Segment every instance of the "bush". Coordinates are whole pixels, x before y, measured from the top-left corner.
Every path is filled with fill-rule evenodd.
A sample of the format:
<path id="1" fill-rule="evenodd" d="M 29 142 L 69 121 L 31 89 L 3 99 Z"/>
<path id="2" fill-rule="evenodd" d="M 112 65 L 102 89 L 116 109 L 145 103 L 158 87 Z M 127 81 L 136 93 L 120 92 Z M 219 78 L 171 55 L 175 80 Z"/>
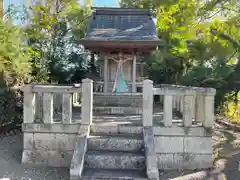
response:
<path id="1" fill-rule="evenodd" d="M 240 93 L 238 93 L 237 98 L 237 100 L 231 99 L 227 102 L 224 104 L 226 104 L 224 113 L 227 118 L 228 118 L 231 123 L 240 124 Z M 230 97 L 233 94 L 229 94 Z"/>
<path id="2" fill-rule="evenodd" d="M 14 130 L 18 129 L 19 130 L 21 129 L 21 125 L 23 121 L 23 96 L 20 90 L 20 89 L 5 88 L 1 88 L 0 91 L 0 134 L 8 132 Z"/>

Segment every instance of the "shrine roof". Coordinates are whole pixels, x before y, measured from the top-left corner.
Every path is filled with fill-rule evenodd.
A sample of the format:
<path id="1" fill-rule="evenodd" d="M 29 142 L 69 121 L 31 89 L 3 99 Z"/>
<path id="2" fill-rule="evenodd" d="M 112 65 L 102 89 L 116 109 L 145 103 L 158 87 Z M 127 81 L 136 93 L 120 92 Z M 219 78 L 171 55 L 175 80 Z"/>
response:
<path id="1" fill-rule="evenodd" d="M 119 43 L 133 43 L 137 42 L 141 43 L 146 42 L 146 44 L 157 46 L 160 41 L 157 34 L 156 26 L 152 17 L 152 13 L 147 9 L 111 8 L 93 8 L 93 12 L 88 29 L 85 36 L 81 41 L 83 45 L 89 45 L 88 41 L 89 42 L 108 42 L 116 45 Z"/>

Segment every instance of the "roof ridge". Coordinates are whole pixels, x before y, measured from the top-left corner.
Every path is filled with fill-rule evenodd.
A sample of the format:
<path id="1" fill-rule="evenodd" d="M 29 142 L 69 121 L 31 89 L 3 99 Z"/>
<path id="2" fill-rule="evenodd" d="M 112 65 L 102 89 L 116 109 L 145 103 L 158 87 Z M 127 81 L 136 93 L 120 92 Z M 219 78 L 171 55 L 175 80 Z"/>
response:
<path id="1" fill-rule="evenodd" d="M 136 8 L 115 8 L 99 7 L 92 7 L 92 9 L 96 15 L 139 15 L 152 16 L 152 13 L 150 9 Z"/>
<path id="2" fill-rule="evenodd" d="M 117 9 L 128 10 L 129 9 L 142 10 L 151 10 L 147 8 L 132 8 L 118 7 L 96 7 L 92 6 L 91 9 L 114 9 L 112 10 Z"/>

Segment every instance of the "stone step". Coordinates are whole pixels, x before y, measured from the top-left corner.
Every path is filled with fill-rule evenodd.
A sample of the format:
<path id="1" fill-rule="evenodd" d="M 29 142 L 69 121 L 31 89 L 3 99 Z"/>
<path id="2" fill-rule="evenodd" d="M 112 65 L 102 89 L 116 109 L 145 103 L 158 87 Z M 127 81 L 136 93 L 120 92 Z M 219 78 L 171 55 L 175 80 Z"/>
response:
<path id="1" fill-rule="evenodd" d="M 142 136 L 143 131 L 142 130 L 142 126 L 137 123 L 127 122 L 124 123 L 126 124 L 122 124 L 118 122 L 95 122 L 90 126 L 91 133 L 105 135 L 110 135 L 123 134 L 127 136 L 128 135 L 135 135 Z"/>
<path id="2" fill-rule="evenodd" d="M 142 95 L 114 95 L 98 94 L 94 94 L 93 97 L 93 104 L 96 105 L 124 105 L 122 106 L 126 105 L 134 107 L 137 107 L 142 105 Z"/>
<path id="3" fill-rule="evenodd" d="M 142 114 L 142 107 L 124 107 L 114 106 L 116 107 L 112 106 L 94 106 L 93 109 L 93 113 L 111 114 L 118 114 L 131 115 L 135 115 Z"/>
<path id="4" fill-rule="evenodd" d="M 143 153 L 139 153 L 121 152 L 101 151 L 87 151 L 86 155 L 85 156 L 85 161 L 84 163 L 85 167 L 91 168 L 110 169 L 136 169 L 141 170 L 145 169 L 145 158 Z"/>
<path id="5" fill-rule="evenodd" d="M 125 121 L 123 122 L 128 121 L 140 121 L 142 120 L 142 116 L 141 114 L 135 115 L 130 115 L 118 114 L 112 115 L 114 114 L 95 114 L 93 117 L 93 121 L 100 121 L 98 120 L 102 121 L 100 120 L 107 121 Z"/>
<path id="6" fill-rule="evenodd" d="M 117 135 L 109 135 L 91 134 L 88 138 L 88 147 L 87 145 L 88 150 L 102 150 L 107 151 L 105 150 L 114 151 L 135 152 L 137 152 L 143 151 L 143 140 L 141 136 L 135 136 Z"/>
<path id="7" fill-rule="evenodd" d="M 146 174 L 145 171 L 139 170 L 122 170 L 116 169 L 118 170 L 110 169 L 100 169 L 88 168 L 84 168 L 82 175 L 81 180 L 118 180 L 147 180 Z"/>

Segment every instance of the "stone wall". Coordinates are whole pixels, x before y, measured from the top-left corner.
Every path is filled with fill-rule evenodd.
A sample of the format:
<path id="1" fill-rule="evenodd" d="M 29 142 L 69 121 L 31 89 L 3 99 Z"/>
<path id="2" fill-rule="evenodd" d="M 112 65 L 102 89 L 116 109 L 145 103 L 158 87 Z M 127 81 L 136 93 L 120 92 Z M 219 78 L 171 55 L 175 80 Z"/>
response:
<path id="1" fill-rule="evenodd" d="M 202 127 L 176 127 L 154 127 L 154 131 L 155 151 L 157 156 L 158 162 L 158 168 L 166 170 L 169 169 L 194 169 L 207 168 L 212 167 L 212 134 L 206 128 Z"/>
<path id="2" fill-rule="evenodd" d="M 70 165 L 75 147 L 77 137 L 80 126 L 79 124 L 37 124 L 32 123 L 32 124 L 22 124 L 23 138 L 23 148 L 22 163 L 25 164 L 41 166 L 58 167 L 70 167 Z"/>

